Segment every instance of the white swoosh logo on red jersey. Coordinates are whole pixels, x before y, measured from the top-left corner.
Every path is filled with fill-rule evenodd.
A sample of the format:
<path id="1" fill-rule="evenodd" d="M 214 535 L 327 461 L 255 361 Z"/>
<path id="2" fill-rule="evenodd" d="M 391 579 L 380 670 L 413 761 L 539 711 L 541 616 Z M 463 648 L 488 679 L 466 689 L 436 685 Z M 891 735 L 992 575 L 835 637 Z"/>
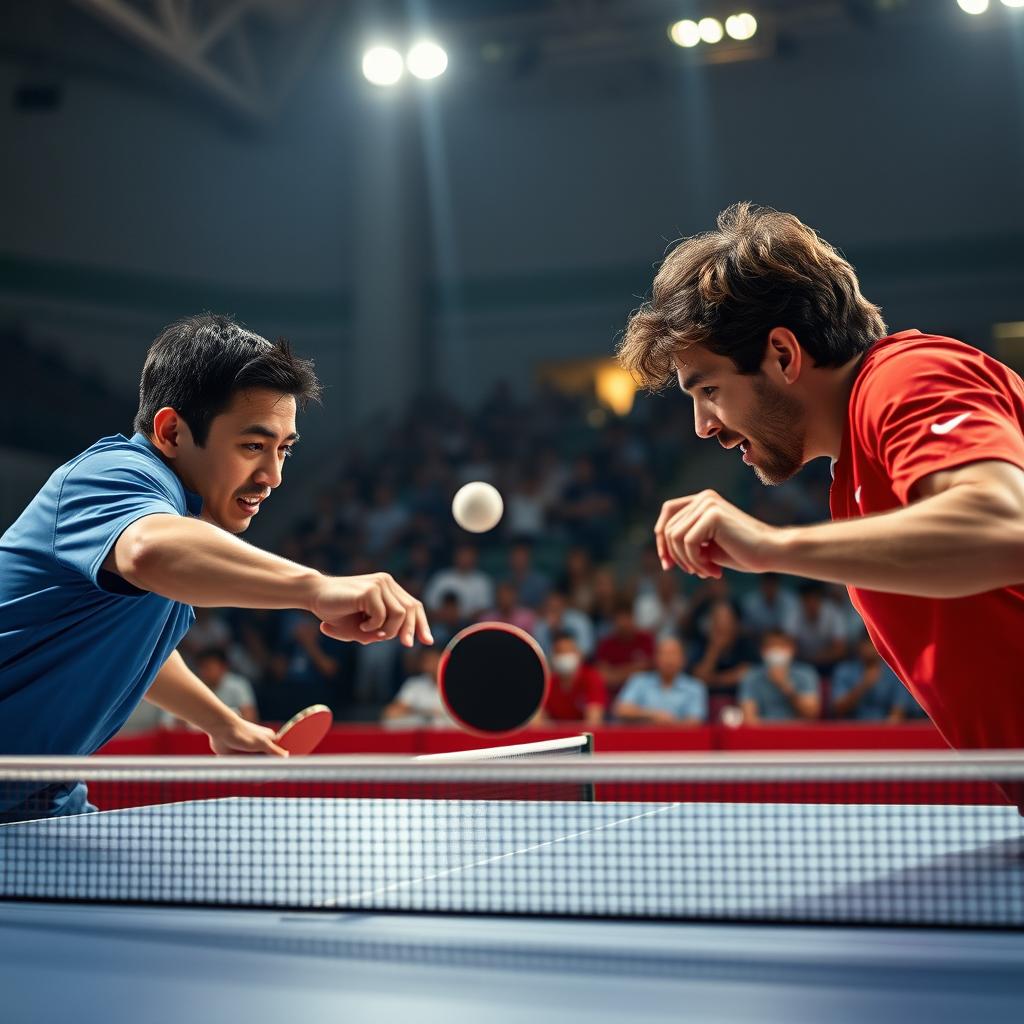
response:
<path id="1" fill-rule="evenodd" d="M 930 428 L 933 433 L 939 435 L 943 435 L 948 433 L 954 429 L 970 416 L 971 412 L 966 412 L 946 421 L 939 423 L 933 423 Z"/>
<path id="2" fill-rule="evenodd" d="M 861 486 L 858 486 L 855 491 L 854 495 L 855 503 L 859 504 L 861 499 L 861 493 L 862 489 Z"/>

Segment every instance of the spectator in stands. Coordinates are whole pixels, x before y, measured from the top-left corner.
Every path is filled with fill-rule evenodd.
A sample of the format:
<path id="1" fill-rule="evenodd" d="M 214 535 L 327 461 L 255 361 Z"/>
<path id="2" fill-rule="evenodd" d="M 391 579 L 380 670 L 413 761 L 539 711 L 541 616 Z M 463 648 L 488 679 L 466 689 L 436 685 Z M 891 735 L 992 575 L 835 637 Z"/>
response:
<path id="1" fill-rule="evenodd" d="M 427 584 L 423 602 L 431 610 L 437 609 L 442 595 L 448 592 L 456 593 L 460 614 L 463 619 L 472 619 L 494 603 L 493 585 L 489 577 L 478 568 L 478 552 L 474 544 L 462 543 L 455 550 L 453 566 L 436 573 Z"/>
<path id="2" fill-rule="evenodd" d="M 631 674 L 614 705 L 615 716 L 625 722 L 652 724 L 699 724 L 707 720 L 708 704 L 706 687 L 698 680 L 684 673 L 685 654 L 683 644 L 677 637 L 664 637 L 657 642 L 654 671 L 644 671 Z"/>
<path id="3" fill-rule="evenodd" d="M 230 670 L 227 652 L 223 647 L 210 647 L 198 652 L 195 658 L 196 673 L 199 677 L 221 701 L 245 720 L 255 722 L 259 720 L 253 687 L 249 680 Z M 185 723 L 171 715 L 164 715 L 163 725 L 170 727 L 189 727 Z"/>
<path id="4" fill-rule="evenodd" d="M 565 558 L 564 571 L 559 587 L 566 595 L 570 605 L 589 616 L 593 610 L 594 592 L 593 576 L 594 568 L 590 554 L 585 547 L 575 546 L 569 549 Z"/>
<path id="5" fill-rule="evenodd" d="M 706 639 L 695 642 L 695 652 L 692 662 L 691 672 L 713 690 L 734 690 L 757 658 L 756 650 L 740 630 L 738 617 L 731 601 L 722 599 L 715 602 L 709 610 Z"/>
<path id="6" fill-rule="evenodd" d="M 568 632 L 573 636 L 583 657 L 588 658 L 593 654 L 595 641 L 593 626 L 587 616 L 578 609 L 569 605 L 567 597 L 563 592 L 556 590 L 550 592 L 543 605 L 541 613 L 534 626 L 534 636 L 548 657 L 552 657 L 554 636 L 561 632 Z M 436 616 L 432 625 L 435 638 L 437 633 Z"/>
<path id="7" fill-rule="evenodd" d="M 638 627 L 659 636 L 666 634 L 678 635 L 687 607 L 687 602 L 679 588 L 679 575 L 675 573 L 663 572 L 659 570 L 658 574 L 654 577 L 653 588 L 639 592 L 634 602 L 634 616 Z"/>
<path id="8" fill-rule="evenodd" d="M 547 575 L 534 567 L 532 561 L 532 547 L 528 541 L 518 540 L 511 545 L 508 556 L 508 571 L 506 579 L 515 586 L 519 603 L 531 609 L 540 609 L 551 588 L 551 580 Z"/>
<path id="9" fill-rule="evenodd" d="M 793 635 L 797 644 L 797 655 L 800 659 L 813 665 L 820 671 L 827 672 L 847 654 L 847 629 L 841 612 L 834 602 L 827 598 L 825 585 L 816 581 L 806 580 L 799 587 L 799 612 L 795 621 Z"/>
<path id="10" fill-rule="evenodd" d="M 813 720 L 820 716 L 821 703 L 818 674 L 810 665 L 794 661 L 797 648 L 794 638 L 784 632 L 773 630 L 765 633 L 762 639 L 761 650 L 762 664 L 751 668 L 744 676 L 740 684 L 738 695 L 745 723 L 750 724 L 765 721 Z"/>
<path id="11" fill-rule="evenodd" d="M 634 617 L 632 601 L 627 598 L 621 598 L 616 608 L 611 631 L 599 642 L 596 653 L 597 666 L 612 693 L 616 695 L 631 675 L 640 672 L 648 672 L 653 668 L 654 638 L 651 633 L 637 628 Z"/>
<path id="12" fill-rule="evenodd" d="M 607 704 L 607 693 L 604 679 L 596 668 L 585 664 L 575 637 L 571 632 L 562 631 L 554 634 L 550 661 L 552 672 L 550 689 L 544 705 L 533 724 L 538 725 L 565 721 L 582 722 L 589 727 L 602 725 Z"/>
<path id="13" fill-rule="evenodd" d="M 592 458 L 581 456 L 575 460 L 572 477 L 565 489 L 558 511 L 571 536 L 584 546 L 599 560 L 605 556 L 615 524 L 616 512 L 616 501 L 608 486 L 598 477 Z"/>
<path id="14" fill-rule="evenodd" d="M 479 617 L 481 621 L 492 621 L 510 624 L 532 633 L 535 627 L 536 615 L 532 610 L 519 603 L 516 586 L 511 581 L 502 581 L 496 588 L 496 603 L 494 607 L 483 612 Z"/>
<path id="15" fill-rule="evenodd" d="M 366 550 L 374 555 L 386 550 L 406 527 L 410 517 L 409 508 L 398 499 L 393 487 L 388 482 L 380 482 L 375 489 L 371 507 L 366 511 L 363 524 L 365 535 Z"/>
<path id="16" fill-rule="evenodd" d="M 608 566 L 597 568 L 593 575 L 593 599 L 591 607 L 590 617 L 599 640 L 613 629 L 617 609 L 626 599 L 619 587 L 614 573 Z"/>
<path id="17" fill-rule="evenodd" d="M 439 602 L 432 615 L 432 632 L 434 639 L 434 646 L 442 650 L 458 632 L 468 624 L 466 620 L 461 613 L 458 595 L 453 590 L 440 594 Z"/>
<path id="18" fill-rule="evenodd" d="M 756 638 L 769 631 L 780 631 L 795 635 L 800 612 L 799 601 L 793 591 L 782 585 L 780 575 L 776 573 L 765 573 L 757 577 L 756 587 L 741 599 L 741 625 L 747 635 Z"/>
<path id="19" fill-rule="evenodd" d="M 834 717 L 870 721 L 900 722 L 909 719 L 926 717 L 924 712 L 888 665 L 881 658 L 870 639 L 865 636 L 858 643 L 855 658 L 840 663 L 834 671 L 830 691 L 830 710 Z"/>
<path id="20" fill-rule="evenodd" d="M 437 646 L 421 648 L 418 656 L 417 673 L 404 681 L 393 700 L 384 709 L 381 717 L 382 723 L 391 727 L 408 727 L 427 726 L 442 727 L 453 725 L 441 700 L 437 679 L 437 672 L 441 651 Z"/>
<path id="21" fill-rule="evenodd" d="M 528 465 L 518 480 L 514 483 L 506 497 L 505 508 L 505 527 L 509 536 L 526 539 L 536 540 L 543 536 L 546 529 L 548 509 L 542 487 L 541 479 L 534 467 Z"/>

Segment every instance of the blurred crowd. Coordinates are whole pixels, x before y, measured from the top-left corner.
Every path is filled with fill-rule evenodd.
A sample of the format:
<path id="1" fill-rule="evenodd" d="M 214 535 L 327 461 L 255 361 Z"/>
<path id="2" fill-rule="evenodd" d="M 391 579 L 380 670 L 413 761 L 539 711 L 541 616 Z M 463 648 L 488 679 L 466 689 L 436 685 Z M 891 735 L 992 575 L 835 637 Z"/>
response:
<path id="1" fill-rule="evenodd" d="M 548 391 L 525 404 L 500 387 L 472 414 L 447 400 L 423 400 L 371 447 L 346 438 L 346 458 L 315 503 L 315 510 L 279 547 L 280 554 L 330 573 L 353 574 L 385 570 L 426 603 L 436 644 L 434 648 L 405 650 L 396 641 L 363 646 L 326 639 L 312 616 L 301 613 L 201 610 L 182 648 L 193 667 L 223 698 L 248 716 L 281 721 L 309 703 L 327 703 L 341 720 L 382 721 L 386 726 L 448 724 L 435 685 L 439 652 L 458 630 L 476 621 L 510 622 L 533 634 L 549 658 L 554 683 L 538 722 L 647 723 L 748 722 L 834 718 L 897 722 L 923 714 L 872 647 L 843 588 L 773 576 L 725 578 L 697 583 L 678 571 L 662 572 L 650 540 L 651 522 L 694 441 L 691 409 L 676 396 L 640 399 L 629 416 L 615 419 L 591 402 Z M 827 485 L 813 472 L 781 488 L 752 490 L 747 498 L 768 520 L 798 522 L 826 518 Z M 505 496 L 505 514 L 497 530 L 482 536 L 467 535 L 451 519 L 450 499 L 461 483 L 488 480 Z"/>

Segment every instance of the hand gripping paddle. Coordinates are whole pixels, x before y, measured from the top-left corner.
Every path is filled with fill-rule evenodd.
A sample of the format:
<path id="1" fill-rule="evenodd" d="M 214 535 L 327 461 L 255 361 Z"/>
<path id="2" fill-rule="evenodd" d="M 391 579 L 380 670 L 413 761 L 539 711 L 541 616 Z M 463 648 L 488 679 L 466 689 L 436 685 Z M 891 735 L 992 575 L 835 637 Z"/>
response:
<path id="1" fill-rule="evenodd" d="M 325 705 L 317 704 L 306 708 L 298 713 L 282 726 L 276 735 L 275 742 L 293 755 L 303 755 L 311 753 L 322 741 L 331 727 L 333 720 L 332 712 Z"/>
<path id="2" fill-rule="evenodd" d="M 486 622 L 473 625 L 459 632 L 449 643 L 442 655 L 438 670 L 438 683 L 442 700 L 452 718 L 463 728 L 476 733 L 497 734 L 513 732 L 529 723 L 543 704 L 549 687 L 550 675 L 544 654 L 534 638 L 518 627 L 503 623 Z"/>

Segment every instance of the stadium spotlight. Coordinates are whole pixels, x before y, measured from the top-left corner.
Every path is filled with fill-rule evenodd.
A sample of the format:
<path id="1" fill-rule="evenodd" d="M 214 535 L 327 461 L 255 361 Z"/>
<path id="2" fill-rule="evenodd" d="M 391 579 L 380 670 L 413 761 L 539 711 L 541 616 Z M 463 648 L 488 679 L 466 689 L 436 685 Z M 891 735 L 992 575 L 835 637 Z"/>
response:
<path id="1" fill-rule="evenodd" d="M 365 78 L 371 83 L 378 86 L 391 86 L 397 83 L 402 76 L 404 69 L 404 62 L 400 53 L 391 47 L 383 46 L 369 48 L 364 54 L 362 64 L 362 70 Z"/>
<path id="2" fill-rule="evenodd" d="M 739 41 L 744 41 L 753 37 L 758 29 L 756 18 L 751 14 L 745 12 L 732 15 L 726 19 L 725 28 L 728 35 L 733 39 Z"/>
<path id="3" fill-rule="evenodd" d="M 966 13 L 972 15 L 979 15 L 985 13 L 989 7 L 989 0 L 957 0 L 958 6 Z"/>
<path id="4" fill-rule="evenodd" d="M 700 20 L 698 24 L 701 39 L 706 43 L 711 44 L 716 44 L 722 40 L 724 33 L 723 27 L 721 23 L 718 19 L 711 17 L 705 17 Z"/>
<path id="5" fill-rule="evenodd" d="M 444 73 L 448 65 L 448 56 L 445 50 L 437 44 L 428 40 L 423 40 L 416 43 L 409 51 L 406 58 L 406 65 L 410 73 L 421 80 L 427 80 L 439 77 Z"/>
<path id="6" fill-rule="evenodd" d="M 669 37 L 677 46 L 688 48 L 698 45 L 702 39 L 698 24 L 691 20 L 680 20 L 671 25 L 669 29 Z"/>

